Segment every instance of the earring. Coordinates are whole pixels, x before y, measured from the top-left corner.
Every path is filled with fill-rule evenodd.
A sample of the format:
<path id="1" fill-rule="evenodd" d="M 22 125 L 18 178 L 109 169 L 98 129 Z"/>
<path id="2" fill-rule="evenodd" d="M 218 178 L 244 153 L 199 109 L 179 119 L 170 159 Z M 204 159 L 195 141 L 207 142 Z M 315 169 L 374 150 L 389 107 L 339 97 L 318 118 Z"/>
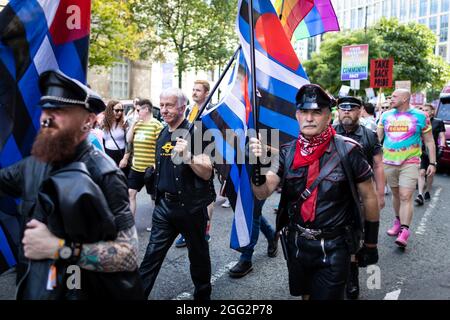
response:
<path id="1" fill-rule="evenodd" d="M 92 124 L 88 123 L 84 125 L 81 130 L 83 132 L 87 132 L 91 130 L 91 125 Z"/>

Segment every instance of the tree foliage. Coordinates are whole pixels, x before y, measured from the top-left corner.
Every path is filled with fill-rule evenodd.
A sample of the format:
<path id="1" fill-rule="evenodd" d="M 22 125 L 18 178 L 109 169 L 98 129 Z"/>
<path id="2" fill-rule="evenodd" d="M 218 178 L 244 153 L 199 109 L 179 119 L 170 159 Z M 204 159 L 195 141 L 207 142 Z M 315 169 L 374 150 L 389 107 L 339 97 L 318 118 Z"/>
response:
<path id="1" fill-rule="evenodd" d="M 134 15 L 140 27 L 145 28 L 153 27 L 156 31 L 156 35 L 145 42 L 149 50 L 146 52 L 162 59 L 169 57 L 168 53 L 176 54 L 179 86 L 181 87 L 183 72 L 191 68 L 202 69 L 209 69 L 221 63 L 231 56 L 235 48 L 237 41 L 234 34 L 234 21 L 237 0 L 226 1 L 220 0 L 168 0 L 164 1 L 158 0 L 142 0 L 134 2 L 133 9 Z"/>
<path id="2" fill-rule="evenodd" d="M 139 56 L 139 47 L 136 45 L 143 36 L 138 31 L 138 27 L 133 21 L 132 13 L 129 6 L 134 2 L 132 1 L 102 0 L 92 1 L 91 36 L 89 62 L 89 66 L 97 66 L 110 67 L 113 63 L 121 58 L 127 58 L 131 60 L 136 60 Z"/>
<path id="3" fill-rule="evenodd" d="M 450 66 L 439 56 L 434 55 L 434 48 L 436 44 L 436 35 L 426 27 L 417 23 L 400 24 L 396 19 L 383 19 L 367 30 L 367 34 L 360 30 L 327 34 L 321 44 L 320 53 L 314 54 L 311 60 L 305 62 L 304 65 L 311 82 L 320 84 L 326 88 L 332 93 L 336 94 L 342 84 L 340 79 L 341 59 L 341 48 L 346 45 L 361 44 L 369 43 L 369 59 L 380 58 L 394 58 L 394 80 L 411 80 L 413 92 L 433 88 L 442 88 L 450 77 Z M 361 91 L 370 86 L 370 79 L 361 81 Z"/>

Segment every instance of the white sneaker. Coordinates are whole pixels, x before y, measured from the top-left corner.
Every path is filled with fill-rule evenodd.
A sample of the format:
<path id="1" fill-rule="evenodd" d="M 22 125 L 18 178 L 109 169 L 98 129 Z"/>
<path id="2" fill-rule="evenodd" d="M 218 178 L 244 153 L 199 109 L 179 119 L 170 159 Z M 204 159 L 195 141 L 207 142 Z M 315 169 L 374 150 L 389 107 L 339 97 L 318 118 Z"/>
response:
<path id="1" fill-rule="evenodd" d="M 152 228 L 151 227 L 147 227 L 146 230 L 147 232 L 151 232 Z"/>
<path id="2" fill-rule="evenodd" d="M 231 206 L 231 205 L 228 199 L 220 206 L 223 208 L 230 208 Z"/>

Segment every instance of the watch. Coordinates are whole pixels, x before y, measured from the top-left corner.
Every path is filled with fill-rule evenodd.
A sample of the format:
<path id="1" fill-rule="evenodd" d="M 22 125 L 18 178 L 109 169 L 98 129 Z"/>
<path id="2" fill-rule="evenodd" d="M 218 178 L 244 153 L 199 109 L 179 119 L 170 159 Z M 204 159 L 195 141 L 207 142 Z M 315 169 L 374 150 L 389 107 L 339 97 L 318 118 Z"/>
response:
<path id="1" fill-rule="evenodd" d="M 431 165 L 435 167 L 437 166 L 437 162 L 432 162 L 434 163 L 430 162 L 429 165 Z"/>
<path id="2" fill-rule="evenodd" d="M 73 249 L 65 244 L 60 248 L 59 249 L 58 254 L 60 259 L 65 260 L 67 260 L 71 258 L 73 253 Z"/>

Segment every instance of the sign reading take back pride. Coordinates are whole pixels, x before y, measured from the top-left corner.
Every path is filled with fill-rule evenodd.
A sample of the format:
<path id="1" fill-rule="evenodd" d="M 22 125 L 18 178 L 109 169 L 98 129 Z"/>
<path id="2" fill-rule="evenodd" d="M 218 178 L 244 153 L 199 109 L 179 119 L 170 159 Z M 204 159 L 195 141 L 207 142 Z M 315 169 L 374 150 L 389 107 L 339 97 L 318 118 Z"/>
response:
<path id="1" fill-rule="evenodd" d="M 371 59 L 370 66 L 370 88 L 388 88 L 392 87 L 393 75 L 393 66 L 394 62 L 392 58 L 388 59 Z"/>

